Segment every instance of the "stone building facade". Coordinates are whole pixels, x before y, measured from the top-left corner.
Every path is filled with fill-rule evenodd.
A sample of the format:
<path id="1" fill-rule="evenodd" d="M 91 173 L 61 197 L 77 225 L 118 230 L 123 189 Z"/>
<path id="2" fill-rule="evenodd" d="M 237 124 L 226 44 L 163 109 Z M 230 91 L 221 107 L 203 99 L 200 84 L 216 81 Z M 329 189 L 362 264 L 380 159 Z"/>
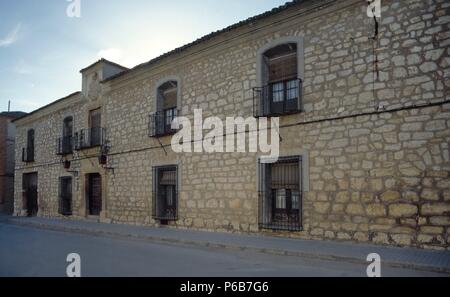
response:
<path id="1" fill-rule="evenodd" d="M 15 157 L 15 126 L 11 121 L 26 114 L 22 112 L 8 112 L 10 111 L 0 113 L 0 213 L 12 214 L 14 209 L 14 179 Z"/>
<path id="2" fill-rule="evenodd" d="M 294 2 L 207 36 L 130 70 L 102 59 L 84 70 L 82 92 L 73 94 L 16 121 L 18 126 L 16 146 L 18 152 L 28 145 L 30 130 L 34 130 L 35 160 L 23 163 L 21 154 L 16 154 L 15 214 L 78 218 L 97 218 L 103 222 L 196 229 L 223 232 L 250 232 L 297 238 L 355 241 L 448 250 L 450 223 L 450 162 L 449 158 L 450 122 L 449 78 L 450 74 L 450 4 L 443 0 L 382 1 L 382 18 L 368 17 L 366 0 L 320 0 Z M 264 153 L 175 153 L 170 145 L 173 133 L 169 124 L 178 114 L 193 120 L 194 109 L 201 109 L 204 117 L 242 117 L 279 116 L 281 160 L 275 164 L 263 164 Z"/>

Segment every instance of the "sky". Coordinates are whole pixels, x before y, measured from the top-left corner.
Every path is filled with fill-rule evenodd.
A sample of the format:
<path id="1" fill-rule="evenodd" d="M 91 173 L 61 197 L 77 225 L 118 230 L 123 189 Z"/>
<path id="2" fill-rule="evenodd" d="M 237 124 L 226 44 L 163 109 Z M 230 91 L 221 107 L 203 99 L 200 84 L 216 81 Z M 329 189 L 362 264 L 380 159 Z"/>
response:
<path id="1" fill-rule="evenodd" d="M 81 89 L 81 77 L 80 70 L 103 57 L 127 67 L 136 66 L 173 49 L 193 41 L 205 35 L 283 4 L 289 0 L 172 0 L 168 1 L 144 0 L 0 0 L 0 112 L 7 110 L 9 99 L 11 103 L 11 110 L 30 112 Z M 77 11 L 75 4 L 79 1 L 80 17 L 76 17 Z"/>

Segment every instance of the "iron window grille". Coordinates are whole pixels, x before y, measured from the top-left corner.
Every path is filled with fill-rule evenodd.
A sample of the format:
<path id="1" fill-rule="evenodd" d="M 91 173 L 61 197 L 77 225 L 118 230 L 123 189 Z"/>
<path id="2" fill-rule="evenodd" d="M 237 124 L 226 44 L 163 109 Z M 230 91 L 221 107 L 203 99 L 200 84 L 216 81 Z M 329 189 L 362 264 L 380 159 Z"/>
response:
<path id="1" fill-rule="evenodd" d="M 172 129 L 172 124 L 173 120 L 175 120 L 179 113 L 176 108 L 170 108 L 150 114 L 149 119 L 149 137 L 161 137 L 175 134 L 178 130 Z"/>
<path id="2" fill-rule="evenodd" d="M 88 149 L 91 148 L 105 145 L 106 134 L 106 130 L 103 128 L 98 127 L 94 127 L 94 128 L 85 129 L 78 131 L 80 132 L 75 133 L 75 149 L 78 150 Z"/>
<path id="3" fill-rule="evenodd" d="M 159 220 L 163 223 L 170 221 L 174 221 L 178 220 L 178 170 L 177 166 L 165 166 L 163 167 L 155 167 L 153 170 L 153 218 Z"/>
<path id="4" fill-rule="evenodd" d="M 253 89 L 253 108 L 255 117 L 265 117 L 292 114 L 301 112 L 302 92 L 302 79 L 287 79 L 265 85 L 267 86 L 259 87 Z"/>
<path id="5" fill-rule="evenodd" d="M 72 178 L 70 177 L 62 177 L 61 179 L 60 177 L 59 198 L 59 213 L 64 216 L 71 216 L 73 211 L 72 198 Z"/>
<path id="6" fill-rule="evenodd" d="M 259 166 L 259 226 L 263 229 L 267 229 L 293 231 L 302 231 L 302 161 L 301 157 L 289 157 L 287 158 L 282 158 L 276 163 L 270 164 L 260 163 Z"/>

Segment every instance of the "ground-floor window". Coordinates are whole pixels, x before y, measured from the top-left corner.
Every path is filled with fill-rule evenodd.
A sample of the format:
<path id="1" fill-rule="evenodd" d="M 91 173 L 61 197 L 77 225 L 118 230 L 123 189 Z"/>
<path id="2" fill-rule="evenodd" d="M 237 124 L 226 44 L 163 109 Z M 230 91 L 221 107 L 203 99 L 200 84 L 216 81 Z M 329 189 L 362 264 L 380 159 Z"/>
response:
<path id="1" fill-rule="evenodd" d="M 102 179 L 100 174 L 96 173 L 86 175 L 86 191 L 88 211 L 88 215 L 93 216 L 99 216 L 102 210 Z"/>
<path id="2" fill-rule="evenodd" d="M 259 223 L 261 228 L 285 230 L 298 231 L 302 229 L 301 219 L 302 209 L 302 161 L 301 157 L 289 157 L 282 158 L 276 163 L 266 164 L 260 162 L 259 169 L 259 177 L 260 175 L 259 186 L 260 206 Z"/>
<path id="3" fill-rule="evenodd" d="M 59 213 L 62 215 L 67 216 L 71 216 L 72 214 L 72 178 L 70 177 L 61 177 L 60 179 L 59 192 Z"/>
<path id="4" fill-rule="evenodd" d="M 155 167 L 153 171 L 153 217 L 163 222 L 174 220 L 177 220 L 178 216 L 178 182 L 177 173 L 178 171 L 177 166 L 166 166 L 162 167 Z"/>

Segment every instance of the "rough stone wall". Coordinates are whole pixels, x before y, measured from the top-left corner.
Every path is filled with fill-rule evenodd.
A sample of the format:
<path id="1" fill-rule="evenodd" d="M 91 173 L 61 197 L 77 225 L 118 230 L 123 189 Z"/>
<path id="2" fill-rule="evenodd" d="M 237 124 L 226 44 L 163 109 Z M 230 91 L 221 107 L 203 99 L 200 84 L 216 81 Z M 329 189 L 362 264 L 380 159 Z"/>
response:
<path id="1" fill-rule="evenodd" d="M 6 139 L 7 137 L 7 131 L 8 119 L 5 117 L 0 117 L 0 212 L 2 212 L 6 201 L 6 187 L 10 178 L 7 176 L 8 174 L 6 167 L 7 155 L 7 143 Z"/>
<path id="2" fill-rule="evenodd" d="M 303 114 L 281 117 L 281 155 L 303 155 L 309 159 L 309 167 L 305 169 L 309 179 L 309 190 L 303 194 L 303 232 L 267 232 L 282 236 L 321 239 L 347 240 L 435 248 L 448 248 L 450 204 L 449 172 L 450 106 L 436 103 L 449 100 L 450 52 L 449 4 L 444 0 L 414 1 L 384 1 L 377 48 L 379 77 L 374 81 L 373 44 L 370 38 L 374 31 L 373 19 L 367 18 L 365 1 L 336 1 L 330 6 L 315 10 L 309 10 L 318 1 L 310 1 L 259 22 L 255 25 L 242 27 L 152 65 L 106 83 L 103 95 L 106 126 L 111 147 L 107 165 L 115 170 L 104 172 L 106 187 L 104 217 L 116 223 L 155 225 L 152 215 L 152 166 L 178 164 L 180 169 L 179 220 L 170 224 L 175 227 L 218 231 L 265 232 L 258 227 L 257 155 L 248 153 L 238 154 L 174 154 L 169 146 L 165 147 L 167 155 L 160 146 L 170 144 L 170 137 L 155 139 L 148 136 L 148 117 L 155 107 L 156 87 L 162 79 L 176 75 L 179 79 L 182 102 L 182 115 L 191 118 L 194 109 L 201 108 L 204 115 L 250 117 L 253 113 L 253 87 L 257 87 L 256 52 L 264 45 L 285 36 L 304 36 L 304 53 Z M 46 206 L 43 214 L 55 216 L 54 197 L 60 171 L 47 168 L 39 178 L 40 197 Z M 49 117 L 38 124 L 44 130 L 62 125 L 62 119 Z M 83 194 L 79 189 L 77 196 L 81 218 L 83 214 Z M 44 143 L 39 143 L 38 155 L 48 150 Z M 21 176 L 16 181 L 16 194 L 21 192 Z M 413 105 L 426 105 L 436 102 L 435 106 L 408 108 Z M 24 139 L 26 131 L 22 126 L 18 139 Z M 42 160 L 55 160 L 55 156 L 48 153 Z M 86 116 L 87 109 L 80 108 L 80 117 Z M 79 162 L 80 173 L 88 165 Z M 57 139 L 54 130 L 47 139 Z"/>
<path id="3" fill-rule="evenodd" d="M 64 169 L 62 163 L 63 158 L 57 155 L 57 139 L 62 136 L 63 122 L 66 117 L 71 116 L 74 118 L 74 132 L 86 128 L 85 123 L 87 120 L 87 111 L 84 103 L 70 103 L 42 117 L 38 117 L 30 122 L 18 125 L 16 133 L 16 158 L 15 183 L 15 215 L 25 214 L 25 205 L 23 199 L 23 191 L 22 184 L 23 174 L 37 172 L 38 174 L 38 194 L 39 216 L 58 216 L 58 208 L 59 178 L 65 176 L 72 176 L 74 181 L 74 210 L 80 209 L 81 197 L 82 192 L 77 185 L 79 182 L 79 176 Z M 22 160 L 22 149 L 27 146 L 27 133 L 29 129 L 35 129 L 35 162 L 25 164 Z M 72 162 L 71 171 L 78 171 L 80 166 L 79 162 Z M 68 160 L 81 157 L 77 155 L 69 157 Z"/>
<path id="4" fill-rule="evenodd" d="M 14 126 L 11 122 L 14 118 L 14 116 L 1 115 L 0 118 L 0 212 L 3 212 L 7 214 L 11 214 L 13 210 L 14 198 L 14 136 Z"/>

